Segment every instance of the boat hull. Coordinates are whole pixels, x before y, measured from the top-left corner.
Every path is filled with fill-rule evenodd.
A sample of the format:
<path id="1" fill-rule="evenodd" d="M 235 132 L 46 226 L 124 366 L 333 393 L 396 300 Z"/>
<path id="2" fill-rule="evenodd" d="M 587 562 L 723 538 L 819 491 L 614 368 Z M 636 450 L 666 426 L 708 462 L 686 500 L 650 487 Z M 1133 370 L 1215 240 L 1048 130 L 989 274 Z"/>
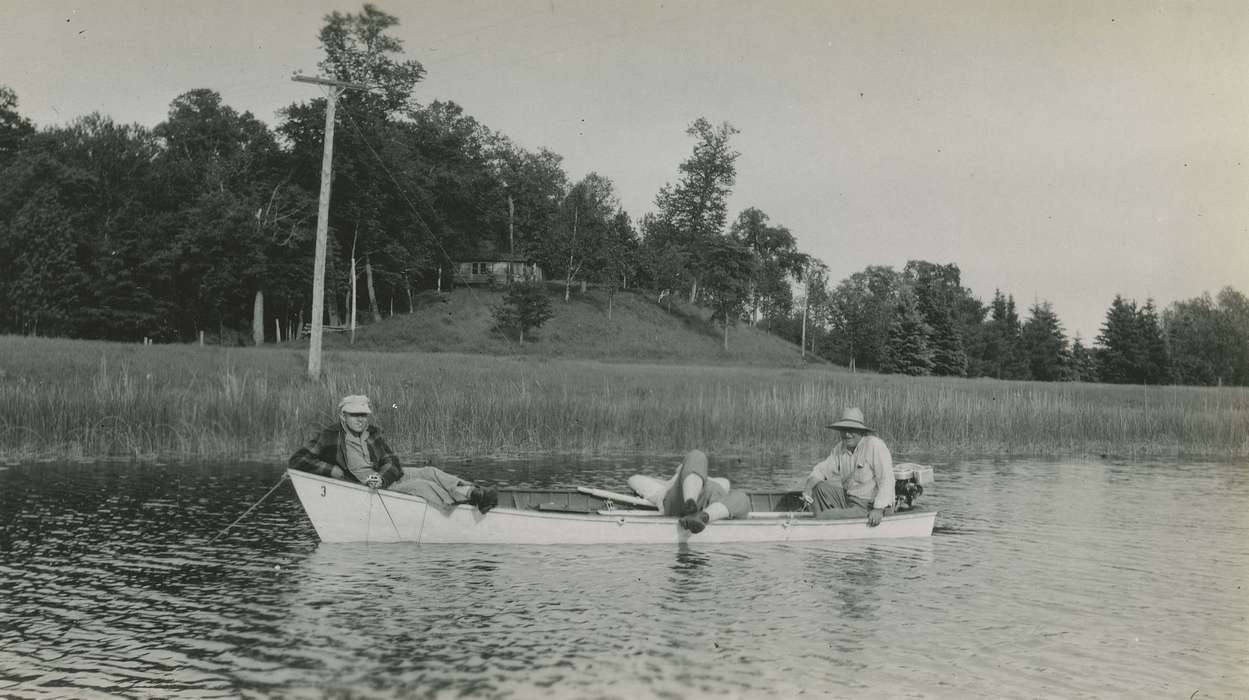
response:
<path id="1" fill-rule="evenodd" d="M 935 523 L 936 511 L 911 510 L 887 516 L 878 527 L 868 528 L 864 519 L 842 520 L 815 520 L 805 513 L 789 512 L 752 513 L 747 519 L 717 521 L 695 536 L 679 526 L 677 519 L 641 509 L 615 509 L 606 501 L 601 502 L 603 509 L 572 513 L 567 503 L 553 503 L 550 507 L 564 510 L 543 510 L 539 504 L 524 508 L 502 504 L 484 516 L 468 504 L 438 509 L 419 497 L 391 491 L 372 489 L 353 483 L 289 469 L 291 482 L 320 539 L 325 542 L 413 542 L 417 543 L 562 545 L 583 544 L 662 544 L 683 543 L 798 542 L 930 537 Z"/>

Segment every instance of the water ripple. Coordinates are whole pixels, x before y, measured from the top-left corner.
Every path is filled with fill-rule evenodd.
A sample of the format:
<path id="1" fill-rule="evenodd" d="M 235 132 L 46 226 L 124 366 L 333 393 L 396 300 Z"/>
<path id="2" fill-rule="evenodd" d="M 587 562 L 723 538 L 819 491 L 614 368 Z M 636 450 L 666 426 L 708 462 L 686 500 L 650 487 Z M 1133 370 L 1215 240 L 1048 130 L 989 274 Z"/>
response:
<path id="1" fill-rule="evenodd" d="M 318 544 L 299 505 L 286 490 L 216 541 L 209 541 L 276 482 L 280 470 L 255 466 L 123 466 L 41 465 L 39 480 L 20 465 L 0 473 L 0 695 L 7 697 L 414 697 L 560 698 L 841 696 L 867 693 L 892 697 L 1190 697 L 1239 697 L 1249 685 L 1249 600 L 1242 588 L 1249 579 L 1249 487 L 1241 465 L 965 462 L 942 465 L 928 503 L 941 511 L 934 537 L 912 542 L 660 547 L 505 547 Z M 514 472 L 475 462 L 465 476 L 516 472 L 533 485 L 622 482 L 639 464 L 611 463 L 592 481 L 578 463 L 523 464 Z M 777 471 L 739 462 L 730 476 L 741 485 L 771 488 Z"/>

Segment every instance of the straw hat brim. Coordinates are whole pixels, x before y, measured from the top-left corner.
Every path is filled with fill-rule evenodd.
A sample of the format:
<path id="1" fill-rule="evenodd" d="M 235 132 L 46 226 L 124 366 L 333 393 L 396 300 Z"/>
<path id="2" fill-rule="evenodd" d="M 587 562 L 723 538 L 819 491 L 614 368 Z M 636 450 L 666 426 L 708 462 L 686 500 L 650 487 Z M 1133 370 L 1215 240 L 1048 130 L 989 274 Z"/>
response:
<path id="1" fill-rule="evenodd" d="M 826 426 L 828 429 L 851 430 L 861 431 L 867 433 L 875 433 L 873 429 L 858 421 L 842 419 Z"/>

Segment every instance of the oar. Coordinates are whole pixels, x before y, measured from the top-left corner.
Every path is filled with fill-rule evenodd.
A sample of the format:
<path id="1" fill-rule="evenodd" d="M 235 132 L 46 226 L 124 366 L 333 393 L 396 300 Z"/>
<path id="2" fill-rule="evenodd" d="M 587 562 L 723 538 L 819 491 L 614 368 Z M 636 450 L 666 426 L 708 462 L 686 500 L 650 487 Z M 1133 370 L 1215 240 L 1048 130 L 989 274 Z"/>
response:
<path id="1" fill-rule="evenodd" d="M 634 496 L 593 488 L 578 486 L 577 491 L 584 494 L 615 501 L 626 503 L 645 508 L 656 509 L 656 505 L 647 500 Z"/>

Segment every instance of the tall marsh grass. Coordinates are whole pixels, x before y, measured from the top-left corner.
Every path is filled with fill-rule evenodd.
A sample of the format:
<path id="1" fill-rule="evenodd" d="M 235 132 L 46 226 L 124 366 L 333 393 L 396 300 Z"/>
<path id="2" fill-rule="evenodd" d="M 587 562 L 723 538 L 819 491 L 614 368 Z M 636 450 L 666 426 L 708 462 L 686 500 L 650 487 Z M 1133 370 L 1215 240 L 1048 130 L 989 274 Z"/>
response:
<path id="1" fill-rule="evenodd" d="M 532 360 L 471 355 L 329 352 L 323 382 L 305 380 L 306 355 L 295 350 L 126 345 L 80 341 L 0 337 L 0 460 L 128 458 L 283 459 L 320 426 L 333 420 L 337 398 L 350 393 L 368 393 L 390 444 L 410 462 L 420 455 L 492 455 L 543 452 L 602 454 L 636 453 L 674 454 L 696 446 L 719 454 L 788 454 L 811 459 L 828 450 L 831 436 L 823 427 L 847 404 L 860 407 L 898 455 L 1074 455 L 1243 457 L 1249 455 L 1249 389 L 1238 388 L 1141 387 L 899 377 L 848 373 L 825 368 L 787 369 L 611 364 L 574 360 Z"/>

